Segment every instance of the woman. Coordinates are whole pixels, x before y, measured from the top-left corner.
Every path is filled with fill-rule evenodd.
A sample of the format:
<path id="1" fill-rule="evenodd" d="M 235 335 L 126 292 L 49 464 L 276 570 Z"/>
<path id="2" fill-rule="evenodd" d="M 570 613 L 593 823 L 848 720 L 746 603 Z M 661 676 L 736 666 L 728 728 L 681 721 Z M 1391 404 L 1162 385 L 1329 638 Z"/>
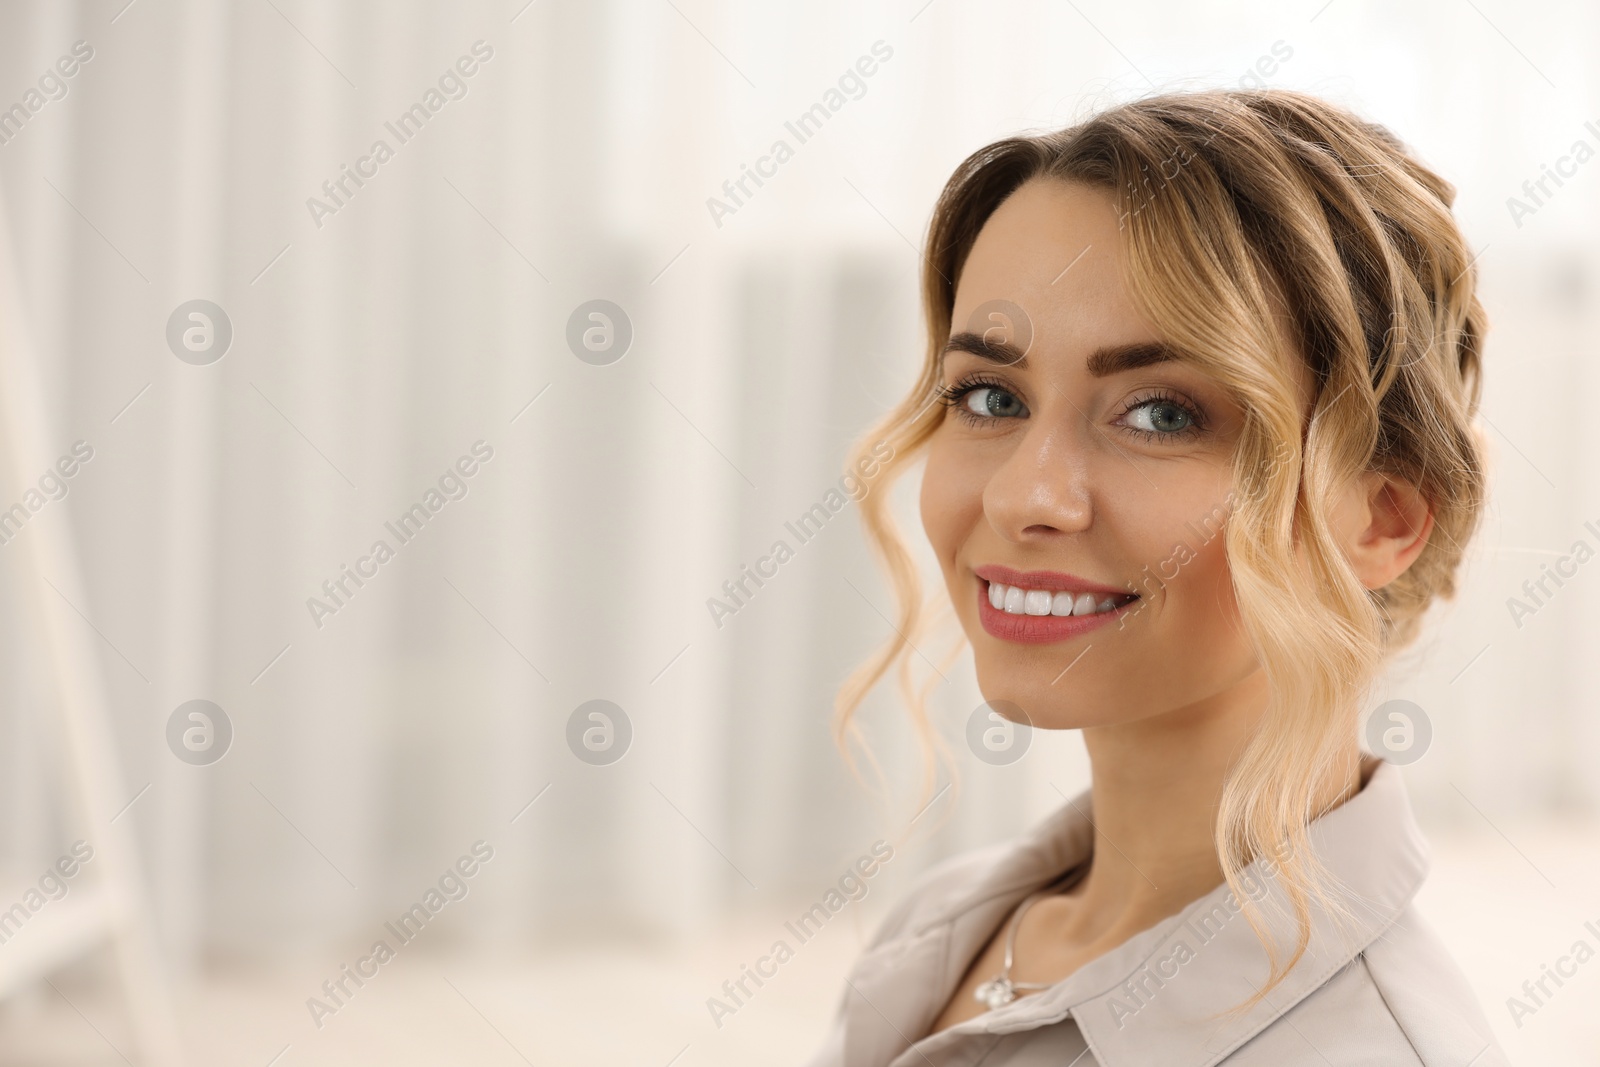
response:
<path id="1" fill-rule="evenodd" d="M 917 386 L 859 448 L 893 447 L 887 476 L 924 457 L 921 515 L 989 706 L 1011 721 L 1084 732 L 1093 786 L 1025 837 L 939 864 L 893 910 L 849 978 L 837 1021 L 813 1065 L 1099 1064 L 1103 1067 L 1381 1063 L 1486 1067 L 1506 1062 L 1462 974 L 1410 905 L 1428 863 L 1397 769 L 1360 751 L 1359 717 L 1384 658 L 1414 638 L 1425 607 L 1454 593 L 1456 568 L 1483 509 L 1485 452 L 1475 427 L 1484 323 L 1469 251 L 1449 211 L 1455 191 L 1385 130 L 1306 94 L 1269 90 L 1169 94 L 1118 107 L 1062 132 L 1003 140 L 971 155 L 949 181 L 934 213 L 923 270 L 930 349 Z M 922 613 L 911 555 L 892 530 L 882 489 L 866 498 L 863 515 L 901 596 L 897 636 L 845 686 L 837 723 L 841 743 L 854 734 L 850 713 L 897 660 L 924 740 L 938 746 L 909 678 Z"/>

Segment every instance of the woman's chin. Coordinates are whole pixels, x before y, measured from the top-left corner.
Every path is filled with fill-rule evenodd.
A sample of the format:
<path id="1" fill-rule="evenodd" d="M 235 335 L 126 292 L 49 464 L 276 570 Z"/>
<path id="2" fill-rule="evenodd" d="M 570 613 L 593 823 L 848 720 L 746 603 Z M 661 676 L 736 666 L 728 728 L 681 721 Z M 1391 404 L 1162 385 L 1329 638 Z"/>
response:
<path id="1" fill-rule="evenodd" d="M 980 672 L 980 691 L 985 694 L 985 702 L 1000 711 L 1002 716 L 1035 729 L 1048 730 L 1074 730 L 1112 725 L 1144 716 L 1131 713 L 1128 707 L 1115 701 L 1083 697 L 1051 688 L 1049 678 L 1042 679 L 1038 686 L 1025 689 L 1017 686 L 1015 676 L 1009 677 L 1004 688 L 983 686 Z M 1005 711 L 1006 704 L 1020 710 L 1020 714 Z"/>

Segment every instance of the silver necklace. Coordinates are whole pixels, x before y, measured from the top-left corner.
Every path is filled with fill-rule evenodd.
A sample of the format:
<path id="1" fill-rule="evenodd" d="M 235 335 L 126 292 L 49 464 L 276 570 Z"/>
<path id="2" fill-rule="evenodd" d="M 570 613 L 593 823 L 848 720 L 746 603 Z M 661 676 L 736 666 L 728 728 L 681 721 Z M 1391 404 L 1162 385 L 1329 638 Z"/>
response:
<path id="1" fill-rule="evenodd" d="M 985 1003 L 991 1011 L 1016 1000 L 1018 990 L 1029 991 L 1045 989 L 1056 983 L 1014 982 L 1010 977 L 1010 971 L 1013 964 L 1015 938 L 1023 913 L 1038 899 L 1048 894 L 1049 890 L 1042 890 L 1029 896 L 1017 909 L 1012 918 L 1006 940 L 1003 968 L 996 977 L 979 985 L 974 992 L 975 999 Z"/>

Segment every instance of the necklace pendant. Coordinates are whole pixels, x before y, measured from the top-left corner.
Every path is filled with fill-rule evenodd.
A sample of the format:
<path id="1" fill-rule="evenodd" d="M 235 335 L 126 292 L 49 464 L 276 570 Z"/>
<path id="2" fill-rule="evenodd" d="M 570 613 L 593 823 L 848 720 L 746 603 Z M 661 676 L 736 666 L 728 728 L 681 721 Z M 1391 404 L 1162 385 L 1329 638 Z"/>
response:
<path id="1" fill-rule="evenodd" d="M 974 993 L 975 999 L 984 1002 L 991 1011 L 1017 999 L 1014 988 L 1008 977 L 1003 975 L 979 985 Z"/>

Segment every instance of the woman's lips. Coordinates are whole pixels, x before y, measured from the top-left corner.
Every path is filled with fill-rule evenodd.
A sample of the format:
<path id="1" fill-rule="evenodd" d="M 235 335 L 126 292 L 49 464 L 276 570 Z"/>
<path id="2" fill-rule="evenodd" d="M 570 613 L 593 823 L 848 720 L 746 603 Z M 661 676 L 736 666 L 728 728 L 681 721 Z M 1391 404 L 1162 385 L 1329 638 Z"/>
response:
<path id="1" fill-rule="evenodd" d="M 986 583 L 996 582 L 1009 586 L 1040 590 L 1069 590 L 1075 592 L 1091 592 L 1099 597 L 1129 595 L 1131 591 L 1124 587 L 1115 587 L 1095 582 L 1067 573 L 1051 571 L 1020 571 L 1001 565 L 987 564 L 974 568 L 974 573 Z"/>
<path id="2" fill-rule="evenodd" d="M 1140 600 L 1136 595 L 1111 590 L 1107 587 L 1075 580 L 1074 584 L 1050 582 L 1057 589 L 1081 589 L 1129 599 L 1113 608 L 1084 615 L 1054 615 L 1014 614 L 992 605 L 990 597 L 990 582 L 980 575 L 975 582 L 980 622 L 987 634 L 1000 639 L 1023 644 L 1042 644 L 1064 641 L 1096 629 L 1125 614 L 1128 608 Z M 1037 575 L 986 567 L 981 570 L 986 573 L 993 571 L 997 581 L 1001 572 L 1018 583 L 1039 589 L 1051 587 L 1038 579 Z"/>

